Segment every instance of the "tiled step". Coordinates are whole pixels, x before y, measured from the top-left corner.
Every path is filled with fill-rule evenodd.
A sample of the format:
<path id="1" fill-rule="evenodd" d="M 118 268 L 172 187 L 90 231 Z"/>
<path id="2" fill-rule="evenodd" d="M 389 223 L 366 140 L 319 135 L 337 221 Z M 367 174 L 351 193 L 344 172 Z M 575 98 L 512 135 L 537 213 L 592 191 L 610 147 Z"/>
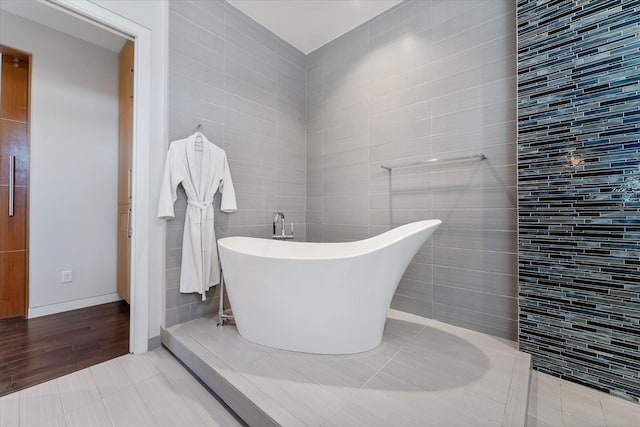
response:
<path id="1" fill-rule="evenodd" d="M 527 415 L 527 409 L 529 397 L 531 376 L 531 369 L 532 363 L 530 354 L 518 352 L 513 369 L 504 416 L 502 424 L 503 427 L 520 426 L 525 426 Z"/>
<path id="2" fill-rule="evenodd" d="M 256 345 L 241 337 L 234 326 L 216 327 L 216 319 L 198 319 L 162 330 L 162 342 L 171 351 L 249 425 L 352 425 L 354 420 L 371 425 L 402 425 L 433 424 L 525 426 L 531 367 L 531 357 L 516 350 L 516 343 L 391 309 L 382 345 L 372 351 L 353 355 L 331 356 L 289 352 Z"/>

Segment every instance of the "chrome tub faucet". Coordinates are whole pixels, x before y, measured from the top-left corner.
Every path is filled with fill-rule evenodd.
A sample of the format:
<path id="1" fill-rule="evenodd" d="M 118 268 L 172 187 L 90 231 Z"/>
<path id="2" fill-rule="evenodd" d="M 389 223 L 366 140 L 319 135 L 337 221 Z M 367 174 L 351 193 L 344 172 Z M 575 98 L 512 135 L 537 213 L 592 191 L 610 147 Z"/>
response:
<path id="1" fill-rule="evenodd" d="M 280 212 L 274 212 L 273 229 L 273 234 L 272 238 L 276 240 L 290 240 L 294 239 L 293 222 L 290 224 L 291 234 L 286 234 L 285 229 L 285 217 L 284 213 Z M 278 221 L 281 223 L 281 233 L 279 234 L 276 233 Z"/>

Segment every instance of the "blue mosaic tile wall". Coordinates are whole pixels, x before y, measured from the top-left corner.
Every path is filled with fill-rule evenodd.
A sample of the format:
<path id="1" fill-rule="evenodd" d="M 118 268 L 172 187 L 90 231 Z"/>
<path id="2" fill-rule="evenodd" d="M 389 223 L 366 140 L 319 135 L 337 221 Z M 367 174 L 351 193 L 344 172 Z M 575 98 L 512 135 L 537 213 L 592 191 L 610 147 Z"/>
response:
<path id="1" fill-rule="evenodd" d="M 518 5 L 518 142 L 519 233 L 519 340 L 521 350 L 532 354 L 535 369 L 632 400 L 640 400 L 640 37 L 640 0 L 605 0 L 519 0 Z"/>

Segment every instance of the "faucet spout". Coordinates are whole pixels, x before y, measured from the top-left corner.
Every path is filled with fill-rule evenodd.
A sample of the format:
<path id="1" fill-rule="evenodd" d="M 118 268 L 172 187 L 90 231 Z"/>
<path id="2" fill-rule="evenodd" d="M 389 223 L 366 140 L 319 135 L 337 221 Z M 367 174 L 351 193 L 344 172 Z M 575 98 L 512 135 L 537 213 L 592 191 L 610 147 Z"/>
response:
<path id="1" fill-rule="evenodd" d="M 293 233 L 293 224 L 291 224 L 291 231 L 292 229 L 291 235 L 287 235 L 285 229 L 285 217 L 284 213 L 280 212 L 274 212 L 273 229 L 273 238 L 279 240 L 290 240 L 294 238 Z M 277 224 L 280 223 L 281 233 L 277 235 Z"/>
<path id="2" fill-rule="evenodd" d="M 278 222 L 281 222 L 282 232 L 283 236 L 284 234 L 284 224 L 285 218 L 284 213 L 280 212 L 274 212 L 273 229 L 273 235 L 276 235 L 276 229 Z"/>
<path id="3" fill-rule="evenodd" d="M 280 213 L 281 219 L 281 235 L 284 236 L 285 236 L 285 217 L 283 213 Z"/>

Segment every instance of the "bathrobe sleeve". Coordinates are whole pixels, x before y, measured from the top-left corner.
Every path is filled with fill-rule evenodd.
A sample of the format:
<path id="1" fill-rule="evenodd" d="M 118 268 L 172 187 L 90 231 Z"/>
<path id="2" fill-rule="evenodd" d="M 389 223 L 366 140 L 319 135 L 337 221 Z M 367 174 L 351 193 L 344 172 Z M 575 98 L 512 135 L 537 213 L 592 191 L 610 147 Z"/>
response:
<path id="1" fill-rule="evenodd" d="M 177 173 L 173 150 L 170 149 L 168 152 L 164 172 L 159 199 L 159 203 L 157 216 L 164 219 L 175 218 L 174 208 L 174 204 L 177 199 L 177 187 L 180 182 L 179 174 Z"/>
<path id="2" fill-rule="evenodd" d="M 230 171 L 227 159 L 226 152 L 224 155 L 224 171 L 223 178 L 220 182 L 219 186 L 219 190 L 222 194 L 221 203 L 221 211 L 229 213 L 237 210 L 235 191 L 232 183 Z"/>

